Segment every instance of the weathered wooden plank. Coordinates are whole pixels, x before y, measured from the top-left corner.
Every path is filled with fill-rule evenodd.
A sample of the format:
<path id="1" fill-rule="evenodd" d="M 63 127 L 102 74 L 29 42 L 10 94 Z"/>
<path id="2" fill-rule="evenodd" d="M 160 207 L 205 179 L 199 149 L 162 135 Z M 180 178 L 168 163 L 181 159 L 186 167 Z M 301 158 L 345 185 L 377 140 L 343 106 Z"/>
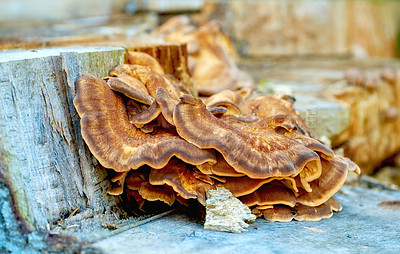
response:
<path id="1" fill-rule="evenodd" d="M 174 0 L 134 0 L 133 3 L 129 4 L 127 10 L 132 12 L 139 11 L 146 11 L 162 13 L 185 12 L 191 12 L 200 10 L 205 0 L 192 0 L 188 1 Z M 130 5 L 136 5 L 133 7 Z"/>
<path id="2" fill-rule="evenodd" d="M 2 28 L 17 27 L 23 25 L 28 26 L 32 26 L 32 24 L 42 24 L 48 22 L 52 22 L 91 17 L 100 17 L 97 21 L 101 21 L 103 17 L 111 15 L 113 7 L 121 7 L 121 5 L 114 3 L 118 1 L 105 0 L 100 4 L 95 0 L 82 1 L 76 0 L 60 1 L 38 0 L 2 0 L 0 3 L 0 23 Z"/>
<path id="3" fill-rule="evenodd" d="M 108 176 L 105 170 L 96 170 L 97 162 L 87 149 L 80 135 L 79 118 L 72 104 L 72 100 L 75 93 L 74 85 L 75 79 L 85 71 L 100 76 L 105 76 L 111 68 L 123 62 L 125 50 L 118 48 L 60 48 L 34 51 L 0 53 L 0 92 L 1 96 L 0 105 L 0 134 L 1 174 L 7 179 L 9 187 L 12 192 L 17 211 L 29 229 L 37 229 L 44 230 L 47 224 L 51 224 L 61 217 L 72 212 L 77 207 L 84 209 L 90 207 L 96 212 L 102 212 L 117 203 L 118 199 L 107 195 L 105 190 L 110 182 L 103 180 Z"/>

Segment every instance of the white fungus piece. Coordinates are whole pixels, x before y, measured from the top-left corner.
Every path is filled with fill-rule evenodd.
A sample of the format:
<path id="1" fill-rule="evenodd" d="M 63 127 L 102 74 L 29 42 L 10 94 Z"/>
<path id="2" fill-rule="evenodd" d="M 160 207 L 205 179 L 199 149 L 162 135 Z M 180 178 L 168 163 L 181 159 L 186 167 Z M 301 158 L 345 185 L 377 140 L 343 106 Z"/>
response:
<path id="1" fill-rule="evenodd" d="M 247 223 L 254 221 L 257 217 L 251 213 L 251 210 L 238 199 L 231 194 L 231 192 L 223 187 L 219 187 L 215 190 L 211 190 L 207 192 L 206 209 L 206 220 L 204 226 L 205 229 L 212 230 L 228 232 L 239 233 L 244 232 L 249 225 Z"/>

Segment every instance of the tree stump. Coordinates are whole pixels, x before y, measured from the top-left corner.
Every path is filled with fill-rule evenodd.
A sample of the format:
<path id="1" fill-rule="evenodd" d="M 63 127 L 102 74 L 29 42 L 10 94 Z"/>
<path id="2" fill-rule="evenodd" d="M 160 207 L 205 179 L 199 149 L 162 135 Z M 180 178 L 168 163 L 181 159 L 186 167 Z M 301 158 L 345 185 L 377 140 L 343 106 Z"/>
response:
<path id="1" fill-rule="evenodd" d="M 171 75 L 182 82 L 193 96 L 198 96 L 197 88 L 194 82 L 191 77 L 188 67 L 188 55 L 187 51 L 186 44 L 163 43 L 158 45 L 139 45 L 126 48 L 131 51 L 137 51 L 146 53 L 157 59 L 166 74 L 170 74 Z"/>
<path id="2" fill-rule="evenodd" d="M 102 170 L 96 170 L 97 162 L 88 150 L 81 137 L 79 119 L 72 102 L 75 92 L 75 80 L 85 71 L 101 77 L 106 75 L 110 69 L 123 62 L 125 51 L 121 48 L 60 48 L 0 54 L 0 89 L 2 98 L 0 102 L 2 110 L 0 112 L 0 170 L 2 176 L 6 181 L 13 197 L 16 212 L 29 230 L 44 230 L 60 218 L 69 214 L 78 207 L 82 209 L 91 208 L 96 212 L 101 212 L 117 204 L 118 198 L 107 195 L 105 191 L 110 182 L 105 180 L 108 174 Z"/>

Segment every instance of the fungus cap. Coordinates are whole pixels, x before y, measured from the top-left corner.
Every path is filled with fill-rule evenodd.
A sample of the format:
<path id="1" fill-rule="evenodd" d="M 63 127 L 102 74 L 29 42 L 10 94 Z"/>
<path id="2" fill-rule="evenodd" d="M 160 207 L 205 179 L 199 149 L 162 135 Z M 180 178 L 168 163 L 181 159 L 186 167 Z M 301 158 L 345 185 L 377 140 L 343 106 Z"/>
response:
<path id="1" fill-rule="evenodd" d="M 144 84 L 148 91 L 151 97 L 155 98 L 157 89 L 159 87 L 163 87 L 168 93 L 172 99 L 178 100 L 179 96 L 179 92 L 176 87 L 169 82 L 166 81 L 164 77 L 151 69 L 145 66 L 137 65 L 121 64 L 114 68 L 110 73 L 111 76 L 129 75 L 140 80 Z"/>
<path id="2" fill-rule="evenodd" d="M 322 171 L 321 176 L 317 179 L 309 183 L 313 192 L 304 192 L 300 194 L 297 198 L 297 202 L 304 205 L 311 206 L 318 206 L 328 201 L 341 187 L 344 183 L 346 179 L 347 173 L 350 170 L 356 170 L 355 167 L 358 168 L 356 164 L 350 160 L 336 154 L 332 160 L 328 161 L 324 159 L 321 159 Z"/>
<path id="3" fill-rule="evenodd" d="M 159 130 L 151 135 L 146 134 L 139 130 L 129 122 L 124 102 L 121 97 L 115 94 L 108 86 L 104 80 L 95 77 L 89 74 L 84 74 L 76 81 L 76 96 L 74 99 L 74 104 L 81 119 L 81 132 L 83 137 L 91 152 L 99 161 L 104 167 L 113 169 L 118 172 L 123 172 L 138 168 L 146 164 L 154 168 L 163 168 L 173 156 L 180 158 L 184 161 L 194 165 L 198 165 L 207 162 L 215 163 L 215 155 L 206 150 L 202 150 L 166 130 Z"/>
<path id="4" fill-rule="evenodd" d="M 296 203 L 296 198 L 293 191 L 279 185 L 270 184 L 266 184 L 249 195 L 241 197 L 240 199 L 245 205 L 249 206 L 256 206 L 275 205 L 279 204 L 286 205 L 290 207 L 294 207 Z"/>
<path id="5" fill-rule="evenodd" d="M 140 65 L 149 67 L 151 69 L 156 72 L 160 74 L 164 74 L 164 70 L 160 64 L 155 58 L 148 54 L 143 52 L 133 51 L 127 50 L 126 54 L 125 55 L 125 59 L 126 63 Z"/>
<path id="6" fill-rule="evenodd" d="M 295 216 L 294 219 L 298 221 L 319 221 L 322 219 L 328 218 L 332 217 L 333 213 L 333 211 L 339 211 L 341 210 L 341 206 L 339 202 L 333 198 L 330 198 L 329 200 L 322 204 L 318 206 L 313 207 L 300 204 L 296 204 L 296 209 L 297 211 Z"/>
<path id="7" fill-rule="evenodd" d="M 127 97 L 132 99 L 138 102 L 143 103 L 149 105 L 153 102 L 154 99 L 149 95 L 143 92 L 136 88 L 134 83 L 129 83 L 125 82 L 119 78 L 111 77 L 105 79 L 110 88 L 114 91 L 119 92 L 123 94 Z M 136 81 L 139 82 L 141 81 Z"/>
<path id="8" fill-rule="evenodd" d="M 158 201 L 156 200 L 162 201 L 171 206 L 175 201 L 175 193 L 170 186 L 166 185 L 158 186 L 154 186 L 147 182 L 144 184 L 142 184 L 138 191 L 138 192 L 141 196 L 143 198 L 149 201 Z"/>
<path id="9" fill-rule="evenodd" d="M 239 107 L 239 105 L 242 101 L 243 100 L 241 96 L 237 93 L 233 91 L 229 90 L 224 90 L 220 92 L 209 97 L 204 100 L 204 104 L 209 108 L 218 107 L 223 107 L 227 109 L 227 112 L 225 112 L 225 115 L 230 115 L 239 116 L 241 115 L 241 111 Z"/>
<path id="10" fill-rule="evenodd" d="M 293 101 L 292 97 L 281 95 L 271 94 L 269 95 L 261 95 L 244 100 L 240 107 L 241 110 L 244 115 L 255 115 L 262 119 L 277 115 L 288 115 L 294 118 L 299 131 L 303 134 L 306 134 L 307 136 L 314 137 L 316 136 L 314 132 L 309 128 L 301 117 L 296 111 L 293 106 Z"/>
<path id="11" fill-rule="evenodd" d="M 312 161 L 319 160 L 318 154 L 300 144 L 300 143 L 268 130 L 262 130 L 253 126 L 238 128 L 223 121 L 215 117 L 209 112 L 201 101 L 189 95 L 183 95 L 174 110 L 174 121 L 178 134 L 186 140 L 202 149 L 208 149 L 213 148 L 220 152 L 224 158 L 237 172 L 245 174 L 252 178 L 285 177 L 297 175 L 304 167 L 308 163 Z"/>
<path id="12" fill-rule="evenodd" d="M 294 215 L 291 208 L 287 206 L 281 205 L 276 205 L 272 208 L 266 209 L 265 210 L 261 209 L 259 210 L 262 214 L 266 220 L 278 222 L 291 222 L 294 217 Z"/>
<path id="13" fill-rule="evenodd" d="M 214 188 L 214 186 L 196 178 L 196 174 L 188 165 L 177 160 L 171 160 L 166 166 L 160 169 L 152 169 L 149 176 L 149 180 L 150 184 L 155 185 L 161 185 L 166 184 L 172 187 L 174 191 L 184 198 L 187 199 L 193 198 L 198 200 L 201 204 L 205 205 L 206 193 L 209 190 Z"/>

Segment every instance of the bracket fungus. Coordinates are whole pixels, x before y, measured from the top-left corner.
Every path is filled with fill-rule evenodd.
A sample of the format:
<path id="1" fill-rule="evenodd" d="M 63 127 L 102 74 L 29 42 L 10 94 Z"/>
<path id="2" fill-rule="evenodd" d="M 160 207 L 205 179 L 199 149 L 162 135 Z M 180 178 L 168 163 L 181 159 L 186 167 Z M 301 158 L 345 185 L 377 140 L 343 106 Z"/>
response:
<path id="1" fill-rule="evenodd" d="M 295 216 L 291 208 L 287 206 L 281 205 L 276 205 L 271 208 L 261 209 L 254 208 L 253 213 L 257 214 L 259 216 L 263 216 L 266 220 L 280 222 L 289 222 L 293 220 Z"/>
<path id="2" fill-rule="evenodd" d="M 261 130 L 251 125 L 240 129 L 223 121 L 213 116 L 207 109 L 202 101 L 189 95 L 183 95 L 174 110 L 174 121 L 178 134 L 186 140 L 202 149 L 214 149 L 220 152 L 224 158 L 236 171 L 247 175 L 253 178 L 260 178 L 293 176 L 297 174 L 303 169 L 306 164 L 320 159 L 318 154 L 307 148 L 300 143 L 268 130 Z"/>
<path id="3" fill-rule="evenodd" d="M 278 185 L 268 184 L 270 185 L 265 185 L 248 195 L 241 197 L 240 199 L 245 205 L 249 206 L 256 206 L 275 205 L 279 204 L 286 205 L 292 207 L 296 206 L 296 197 L 294 193 L 290 190 L 282 186 Z"/>
<path id="4" fill-rule="evenodd" d="M 74 104 L 81 119 L 81 131 L 84 139 L 90 150 L 103 166 L 107 168 L 111 168 L 118 172 L 123 172 L 138 168 L 144 165 L 148 165 L 155 168 L 162 168 L 168 163 L 169 159 L 175 156 L 186 162 L 197 165 L 207 162 L 215 162 L 215 155 L 206 150 L 199 149 L 178 136 L 163 129 L 159 129 L 150 135 L 141 131 L 129 122 L 125 104 L 121 96 L 113 92 L 104 81 L 89 74 L 83 74 L 76 82 L 76 96 L 74 99 Z"/>
<path id="5" fill-rule="evenodd" d="M 127 52 L 128 63 L 117 66 L 110 72 L 110 76 L 102 79 L 84 73 L 76 82 L 76 94 L 74 104 L 81 119 L 82 136 L 91 152 L 103 167 L 113 169 L 117 174 L 112 180 L 116 185 L 107 192 L 112 195 L 126 195 L 126 201 L 135 202 L 140 210 L 146 202 L 161 201 L 169 205 L 176 203 L 190 205 L 189 199 L 196 200 L 204 206 L 212 203 L 207 201 L 207 196 L 212 196 L 214 204 L 219 199 L 214 194 L 220 192 L 225 198 L 226 192 L 216 191 L 222 188 L 241 200 L 255 215 L 273 221 L 310 220 L 314 221 L 332 216 L 332 212 L 341 210 L 340 204 L 332 197 L 344 183 L 348 171 L 360 172 L 358 166 L 348 159 L 335 154 L 331 149 L 318 140 L 293 107 L 293 100 L 289 97 L 274 95 L 251 96 L 251 90 L 235 91 L 222 91 L 203 101 L 186 93 L 178 84 L 181 82 L 167 77 L 158 61 L 147 54 Z"/>

